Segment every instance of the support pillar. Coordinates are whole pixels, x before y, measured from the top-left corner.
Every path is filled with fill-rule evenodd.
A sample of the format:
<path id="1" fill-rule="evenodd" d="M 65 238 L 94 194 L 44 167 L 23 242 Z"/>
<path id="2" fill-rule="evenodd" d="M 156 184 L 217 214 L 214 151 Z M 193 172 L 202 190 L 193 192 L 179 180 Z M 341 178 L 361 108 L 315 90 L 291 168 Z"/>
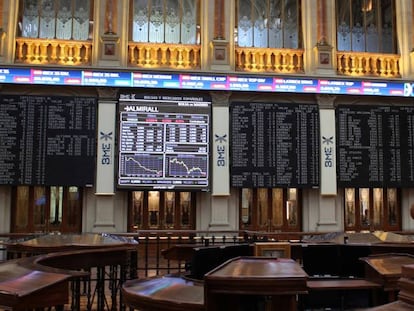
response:
<path id="1" fill-rule="evenodd" d="M 318 231 L 328 231 L 337 230 L 338 218 L 336 204 L 337 186 L 336 177 L 336 141 L 335 114 L 334 103 L 336 96 L 328 95 L 318 95 L 317 100 L 319 105 L 320 115 L 320 150 L 321 172 L 319 206 Z"/>
<path id="2" fill-rule="evenodd" d="M 94 232 L 111 232 L 115 231 L 115 204 L 114 200 L 115 188 L 114 182 L 115 178 L 114 174 L 115 166 L 115 156 L 114 151 L 115 147 L 116 119 L 117 90 L 101 88 L 97 90 L 99 94 L 98 109 L 97 151 L 95 193 L 96 197 L 96 206 L 95 221 L 93 229 Z"/>
<path id="3" fill-rule="evenodd" d="M 210 227 L 218 227 L 229 226 L 229 201 L 230 191 L 229 144 L 229 98 L 231 94 L 230 92 L 211 92 L 212 100 L 212 110 L 213 132 L 212 155 L 213 159 L 212 164 L 212 171 L 211 186 L 212 190 L 211 207 L 211 218 Z"/>

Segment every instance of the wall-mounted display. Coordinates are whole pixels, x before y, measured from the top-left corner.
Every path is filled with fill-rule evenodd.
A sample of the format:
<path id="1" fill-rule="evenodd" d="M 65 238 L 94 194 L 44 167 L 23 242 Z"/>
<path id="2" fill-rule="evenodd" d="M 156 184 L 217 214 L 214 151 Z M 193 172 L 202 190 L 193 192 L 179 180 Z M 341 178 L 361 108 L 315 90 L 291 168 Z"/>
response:
<path id="1" fill-rule="evenodd" d="M 393 106 L 346 105 L 336 108 L 337 128 L 337 140 L 338 186 L 343 187 L 412 187 L 414 183 L 414 107 L 408 106 Z"/>
<path id="2" fill-rule="evenodd" d="M 159 189 L 196 189 L 209 190 L 209 154 L 211 111 L 211 102 L 201 97 L 193 96 L 177 96 L 122 94 L 119 101 L 119 153 L 118 186 L 123 187 Z"/>
<path id="3" fill-rule="evenodd" d="M 231 118 L 230 122 L 232 142 L 231 147 L 231 183 L 233 187 L 252 188 L 260 187 L 264 188 L 285 187 L 319 187 L 319 151 L 319 112 L 317 104 L 289 104 L 242 102 L 234 102 L 230 108 Z"/>
<path id="4" fill-rule="evenodd" d="M 96 149 L 96 119 L 97 107 L 96 98 L 90 97 L 27 96 L 19 95 L 1 95 L 0 102 L 0 184 L 15 185 L 38 185 L 85 186 L 94 184 Z"/>

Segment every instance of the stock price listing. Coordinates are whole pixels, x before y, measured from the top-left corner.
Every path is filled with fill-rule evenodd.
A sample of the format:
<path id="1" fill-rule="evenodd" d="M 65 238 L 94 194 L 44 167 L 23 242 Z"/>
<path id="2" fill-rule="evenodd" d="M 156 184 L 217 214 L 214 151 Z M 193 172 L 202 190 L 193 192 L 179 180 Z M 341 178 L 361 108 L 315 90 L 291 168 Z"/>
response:
<path id="1" fill-rule="evenodd" d="M 209 186 L 209 145 L 211 110 L 210 102 L 198 97 L 187 98 L 179 96 L 171 98 L 159 96 L 142 96 L 138 98 L 135 94 L 121 95 L 119 109 L 119 156 L 118 187 L 124 187 L 162 189 L 200 189 L 207 190 Z"/>

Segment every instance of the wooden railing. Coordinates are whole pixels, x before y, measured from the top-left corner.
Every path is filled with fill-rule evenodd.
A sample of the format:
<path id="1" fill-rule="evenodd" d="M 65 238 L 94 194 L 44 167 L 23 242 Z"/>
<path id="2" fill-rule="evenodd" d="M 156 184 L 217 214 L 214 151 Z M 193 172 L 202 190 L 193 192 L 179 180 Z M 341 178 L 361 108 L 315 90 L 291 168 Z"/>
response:
<path id="1" fill-rule="evenodd" d="M 51 40 L 27 38 L 16 38 L 16 49 L 15 62 L 17 63 L 53 65 L 55 64 L 64 65 L 91 65 L 92 42 L 88 41 L 60 40 Z"/>
<path id="2" fill-rule="evenodd" d="M 236 70 L 240 71 L 257 72 L 295 73 L 304 73 L 303 62 L 303 50 L 293 49 L 281 49 L 259 48 L 248 48 L 236 47 L 235 52 L 236 61 L 235 59 Z"/>
<path id="3" fill-rule="evenodd" d="M 193 69 L 200 69 L 200 51 L 201 47 L 197 45 L 169 44 L 147 43 L 142 43 L 130 42 L 128 45 L 128 61 L 129 65 L 138 67 L 149 68 Z"/>
<path id="4" fill-rule="evenodd" d="M 393 54 L 359 53 L 361 52 L 337 52 L 337 72 L 342 75 L 363 76 L 370 76 L 388 78 L 397 78 L 401 76 L 400 69 L 400 56 Z"/>

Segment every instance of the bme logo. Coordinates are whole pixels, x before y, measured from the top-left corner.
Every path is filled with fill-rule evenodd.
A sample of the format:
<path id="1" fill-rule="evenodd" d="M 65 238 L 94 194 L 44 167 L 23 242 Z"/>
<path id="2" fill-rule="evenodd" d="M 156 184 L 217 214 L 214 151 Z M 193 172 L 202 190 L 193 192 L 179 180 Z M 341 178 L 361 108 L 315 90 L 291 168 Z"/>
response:
<path id="1" fill-rule="evenodd" d="M 106 134 L 102 132 L 100 132 L 100 140 L 104 141 L 105 142 L 101 144 L 101 149 L 102 153 L 101 164 L 104 165 L 110 165 L 112 161 L 112 156 L 111 152 L 112 148 L 112 143 L 107 141 L 112 141 L 112 132 Z"/>
<path id="2" fill-rule="evenodd" d="M 217 145 L 216 152 L 217 150 L 217 163 L 216 163 L 218 167 L 222 167 L 226 166 L 225 154 L 226 152 L 226 147 L 225 143 L 227 142 L 227 134 L 221 135 L 222 136 L 215 134 L 215 142 L 219 143 Z"/>
<path id="3" fill-rule="evenodd" d="M 322 144 L 325 145 L 327 145 L 323 148 L 324 156 L 324 166 L 327 167 L 332 168 L 334 165 L 333 157 L 333 153 L 334 151 L 332 146 L 329 146 L 334 144 L 333 138 L 335 138 L 333 136 L 329 137 L 322 136 Z"/>

